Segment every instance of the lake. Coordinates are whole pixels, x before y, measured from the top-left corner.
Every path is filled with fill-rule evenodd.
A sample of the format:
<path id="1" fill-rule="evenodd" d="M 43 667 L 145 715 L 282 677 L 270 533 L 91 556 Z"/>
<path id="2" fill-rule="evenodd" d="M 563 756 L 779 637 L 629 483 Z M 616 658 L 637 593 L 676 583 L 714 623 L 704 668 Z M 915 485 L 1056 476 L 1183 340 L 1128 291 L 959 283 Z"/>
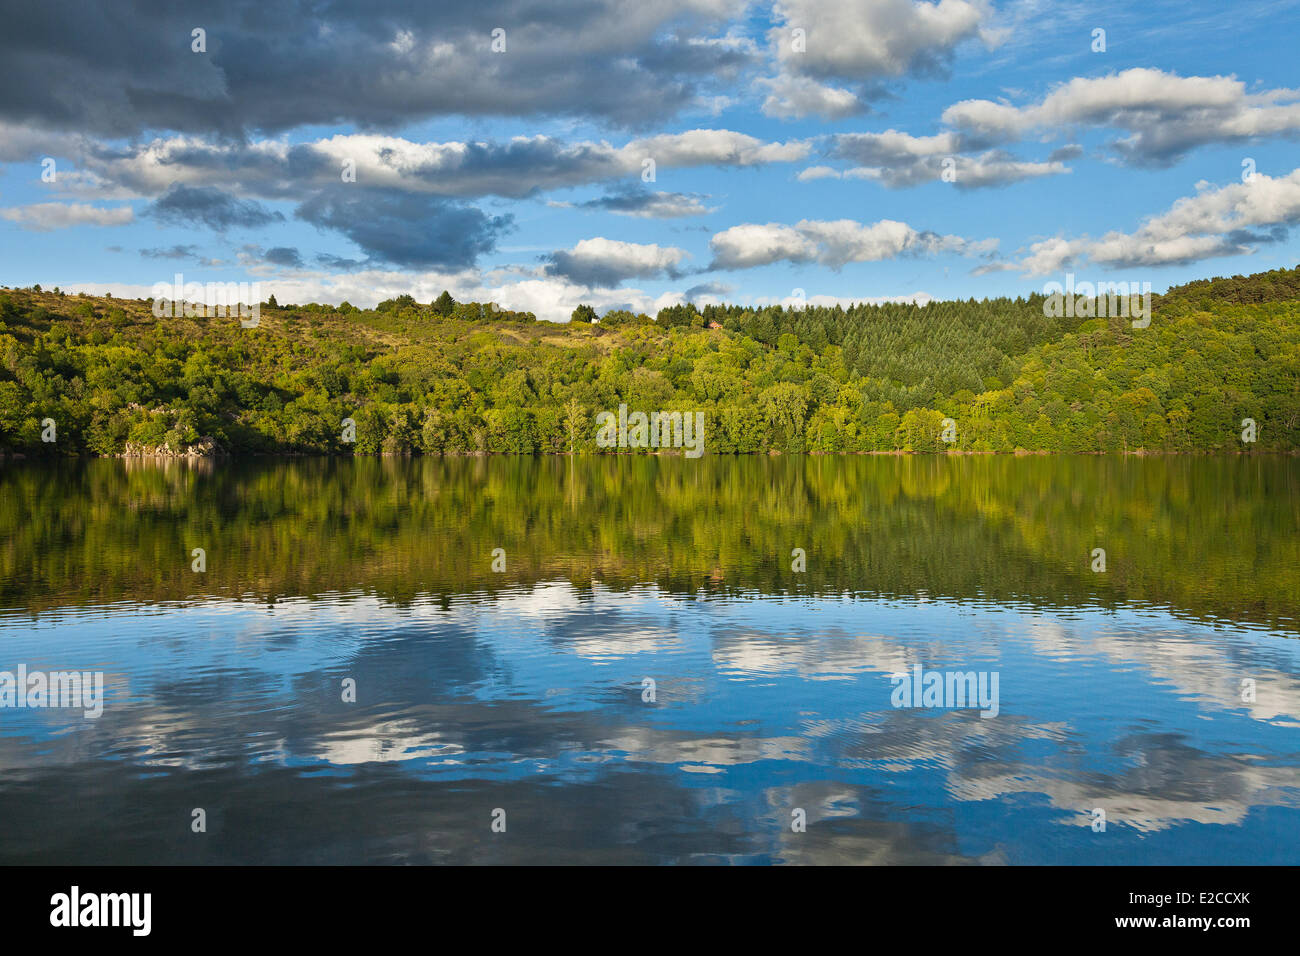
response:
<path id="1" fill-rule="evenodd" d="M 189 464 L 109 460 L 0 463 L 0 672 L 102 674 L 101 714 L 30 695 L 0 709 L 0 863 L 586 863 L 1143 864 L 1300 863 L 1300 459 L 1259 457 L 703 457 L 264 460 Z"/>

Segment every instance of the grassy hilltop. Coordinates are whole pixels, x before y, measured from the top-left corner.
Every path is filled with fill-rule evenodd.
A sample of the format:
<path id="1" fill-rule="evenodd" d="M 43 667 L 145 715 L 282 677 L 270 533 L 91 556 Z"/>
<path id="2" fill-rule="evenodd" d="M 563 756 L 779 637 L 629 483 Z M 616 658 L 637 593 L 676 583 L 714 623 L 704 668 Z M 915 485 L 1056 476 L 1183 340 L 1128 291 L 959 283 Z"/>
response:
<path id="1" fill-rule="evenodd" d="M 1192 282 L 1156 297 L 1150 327 L 1135 330 L 1125 318 L 1045 317 L 1042 297 L 803 309 L 676 306 L 651 317 L 615 311 L 597 322 L 552 323 L 447 297 L 423 306 L 406 295 L 365 311 L 349 306 L 263 306 L 258 328 L 242 328 L 238 318 L 155 318 L 148 302 L 25 289 L 0 290 L 0 450 L 28 454 L 117 454 L 215 448 L 232 453 L 429 454 L 596 452 L 594 415 L 608 409 L 704 411 L 709 453 L 1013 452 L 1044 451 L 1292 452 L 1300 448 L 1300 267 L 1248 276 Z M 1242 420 L 1256 421 L 1257 442 L 1242 443 Z M 956 421 L 956 442 L 940 442 L 945 417 Z M 356 443 L 344 443 L 342 421 L 356 421 Z M 46 419 L 54 420 L 57 441 L 41 441 Z"/>

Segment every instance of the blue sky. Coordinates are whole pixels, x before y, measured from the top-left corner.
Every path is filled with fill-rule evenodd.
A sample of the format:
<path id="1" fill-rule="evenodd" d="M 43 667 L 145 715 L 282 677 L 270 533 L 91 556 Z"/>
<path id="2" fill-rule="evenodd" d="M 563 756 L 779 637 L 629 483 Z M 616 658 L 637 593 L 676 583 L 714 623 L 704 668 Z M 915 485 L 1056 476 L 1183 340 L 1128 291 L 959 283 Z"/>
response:
<path id="1" fill-rule="evenodd" d="M 202 4 L 69 4 L 8 12 L 0 52 L 0 282 L 147 297 L 156 282 L 255 281 L 281 301 L 368 304 L 406 291 L 429 301 L 442 289 L 562 321 L 578 302 L 651 311 L 689 296 L 698 302 L 818 301 L 1029 294 L 1070 271 L 1091 280 L 1150 282 L 1155 291 L 1189 279 L 1296 265 L 1300 208 L 1300 73 L 1295 54 L 1298 2 L 1137 4 L 886 0 L 791 0 L 776 4 L 725 0 L 441 3 L 416 12 L 397 2 L 315 4 L 274 0 L 210 11 Z"/>

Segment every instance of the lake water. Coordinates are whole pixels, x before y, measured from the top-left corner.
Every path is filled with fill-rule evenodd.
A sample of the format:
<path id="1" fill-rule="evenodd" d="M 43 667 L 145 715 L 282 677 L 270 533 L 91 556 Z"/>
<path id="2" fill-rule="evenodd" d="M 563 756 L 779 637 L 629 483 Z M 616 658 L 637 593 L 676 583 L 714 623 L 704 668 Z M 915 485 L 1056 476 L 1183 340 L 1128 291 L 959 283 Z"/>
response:
<path id="1" fill-rule="evenodd" d="M 1272 458 L 706 458 L 259 461 L 199 466 L 106 462 L 0 464 L 0 671 L 103 673 L 102 715 L 36 706 L 0 708 L 0 863 L 1071 863 L 1075 864 L 1300 863 L 1300 460 Z M 996 706 L 894 706 L 920 670 L 997 679 Z"/>

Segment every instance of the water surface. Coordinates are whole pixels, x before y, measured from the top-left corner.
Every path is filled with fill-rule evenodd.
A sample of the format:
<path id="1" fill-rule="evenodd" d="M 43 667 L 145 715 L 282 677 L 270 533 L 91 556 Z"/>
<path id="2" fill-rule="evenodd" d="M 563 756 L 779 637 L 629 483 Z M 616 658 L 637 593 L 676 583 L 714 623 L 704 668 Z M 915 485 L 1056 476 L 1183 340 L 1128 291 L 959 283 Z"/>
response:
<path id="1" fill-rule="evenodd" d="M 117 462 L 9 463 L 0 468 L 0 669 L 103 671 L 107 698 L 97 721 L 70 710 L 0 709 L 0 863 L 139 863 L 643 862 L 648 863 L 1300 863 L 1300 463 L 1278 458 L 706 458 L 259 461 L 200 467 Z M 893 707 L 890 674 L 922 668 L 999 674 L 999 710 Z M 191 832 L 193 809 L 206 811 L 207 832 Z M 205 549 L 206 572 L 192 571 L 193 548 Z M 793 548 L 806 552 L 806 571 L 791 570 Z M 1093 572 L 1095 548 L 1106 550 L 1106 571 Z"/>

